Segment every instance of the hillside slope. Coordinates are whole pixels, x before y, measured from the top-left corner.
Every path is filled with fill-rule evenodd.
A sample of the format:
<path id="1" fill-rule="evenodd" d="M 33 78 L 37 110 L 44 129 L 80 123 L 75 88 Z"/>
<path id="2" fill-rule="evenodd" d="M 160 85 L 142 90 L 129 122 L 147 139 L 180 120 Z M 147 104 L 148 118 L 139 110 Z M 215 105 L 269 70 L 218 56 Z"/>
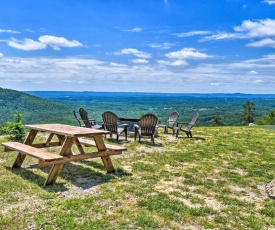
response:
<path id="1" fill-rule="evenodd" d="M 49 123 L 58 122 L 68 124 L 76 124 L 72 115 L 72 111 L 73 105 L 69 103 L 61 103 L 45 99 L 44 99 L 21 92 L 15 90 L 7 89 L 0 88 L 0 125 L 4 124 L 8 121 L 13 121 L 15 113 L 18 111 L 23 114 L 22 120 L 24 124 L 43 123 Z"/>

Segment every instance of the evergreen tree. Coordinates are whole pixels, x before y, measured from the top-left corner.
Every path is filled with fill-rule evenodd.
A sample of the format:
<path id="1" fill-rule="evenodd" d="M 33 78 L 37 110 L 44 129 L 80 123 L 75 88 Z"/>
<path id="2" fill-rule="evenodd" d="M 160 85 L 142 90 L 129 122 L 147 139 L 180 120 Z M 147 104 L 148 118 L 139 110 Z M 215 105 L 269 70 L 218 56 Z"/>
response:
<path id="1" fill-rule="evenodd" d="M 22 115 L 18 110 L 14 117 L 14 122 L 7 122 L 5 126 L 2 129 L 2 130 L 4 133 L 9 135 L 9 139 L 13 141 L 23 141 L 23 140 L 25 136 L 25 128 L 23 124 L 22 123 Z"/>
<path id="2" fill-rule="evenodd" d="M 212 126 L 223 126 L 224 125 L 224 121 L 223 123 L 221 116 L 217 115 L 216 114 L 210 122 Z"/>
<path id="3" fill-rule="evenodd" d="M 257 124 L 262 125 L 275 125 L 275 109 L 272 109 L 272 111 L 271 109 L 267 115 L 263 115 L 263 116 L 257 123 Z"/>
<path id="4" fill-rule="evenodd" d="M 244 125 L 251 123 L 255 122 L 253 117 L 255 113 L 255 106 L 254 102 L 253 102 L 249 100 L 244 104 L 243 105 L 243 109 L 244 109 L 241 115 L 241 120 Z"/>

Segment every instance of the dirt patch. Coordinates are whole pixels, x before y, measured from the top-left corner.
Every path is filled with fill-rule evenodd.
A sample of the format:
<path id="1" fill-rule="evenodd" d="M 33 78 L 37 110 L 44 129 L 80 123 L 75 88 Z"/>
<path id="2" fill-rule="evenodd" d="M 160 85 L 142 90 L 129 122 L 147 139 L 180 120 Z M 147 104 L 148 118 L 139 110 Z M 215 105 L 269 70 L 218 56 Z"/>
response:
<path id="1" fill-rule="evenodd" d="M 265 189 L 267 194 L 271 199 L 275 199 L 275 179 L 272 180 L 265 185 Z"/>

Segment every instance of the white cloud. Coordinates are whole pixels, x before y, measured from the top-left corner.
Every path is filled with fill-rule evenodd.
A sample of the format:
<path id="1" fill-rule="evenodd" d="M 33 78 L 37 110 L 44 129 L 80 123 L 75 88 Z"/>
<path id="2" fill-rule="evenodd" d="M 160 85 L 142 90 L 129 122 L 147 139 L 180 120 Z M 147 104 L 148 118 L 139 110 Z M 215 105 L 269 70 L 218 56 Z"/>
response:
<path id="1" fill-rule="evenodd" d="M 164 42 L 166 43 L 158 44 L 150 44 L 148 45 L 152 48 L 155 48 L 164 50 L 169 49 L 174 46 L 176 45 L 172 43 Z"/>
<path id="2" fill-rule="evenodd" d="M 158 92 L 175 92 L 183 92 L 182 85 L 188 85 L 184 92 L 217 92 L 269 93 L 273 93 L 275 85 L 274 75 L 275 69 L 275 54 L 261 57 L 262 58 L 241 61 L 212 64 L 201 63 L 197 65 L 188 65 L 184 59 L 171 59 L 159 61 L 157 65 L 123 65 L 91 59 L 87 57 L 77 58 L 73 57 L 69 58 L 37 57 L 31 58 L 10 58 L 4 57 L 0 59 L 0 77 L 1 87 L 22 90 L 50 90 L 111 91 L 128 91 L 139 92 L 153 91 Z M 260 74 L 254 74 L 250 71 L 254 71 Z M 102 81 L 107 82 L 107 84 L 102 84 Z M 217 90 L 217 84 L 220 84 Z"/>
<path id="3" fill-rule="evenodd" d="M 20 33 L 20 32 L 13 30 L 8 30 L 0 29 L 0 33 L 11 33 L 15 34 Z"/>
<path id="4" fill-rule="evenodd" d="M 156 62 L 159 62 L 157 63 L 161 65 L 172 66 L 185 66 L 189 64 L 187 62 L 183 60 L 169 61 L 164 60 L 160 60 Z"/>
<path id="5" fill-rule="evenodd" d="M 268 4 L 271 5 L 275 4 L 275 0 L 264 0 L 263 2 Z"/>
<path id="6" fill-rule="evenodd" d="M 257 84 L 261 84 L 265 82 L 264 81 L 260 79 L 256 79 L 258 80 L 252 81 Z"/>
<path id="7" fill-rule="evenodd" d="M 142 30 L 142 28 L 136 27 L 135 28 L 126 30 L 124 30 L 122 31 L 129 32 L 141 32 Z"/>
<path id="8" fill-rule="evenodd" d="M 127 65 L 123 64 L 122 64 L 111 62 L 110 65 L 116 67 L 125 67 Z"/>
<path id="9" fill-rule="evenodd" d="M 4 56 L 1 52 L 0 54 L 0 58 L 3 58 Z"/>
<path id="10" fill-rule="evenodd" d="M 261 20 L 255 21 L 247 20 L 243 21 L 241 26 L 238 26 L 234 27 L 235 31 L 240 32 L 246 32 L 249 37 L 253 38 L 258 37 L 275 36 L 275 20 L 269 19 L 264 19 L 266 20 Z"/>
<path id="11" fill-rule="evenodd" d="M 45 49 L 47 45 L 40 42 L 35 41 L 31 39 L 25 39 L 21 41 L 14 38 L 12 38 L 7 44 L 12 47 L 16 49 L 25 50 L 25 51 L 30 50 L 34 50 Z"/>
<path id="12" fill-rule="evenodd" d="M 257 71 L 253 70 L 249 71 L 249 74 L 258 74 Z"/>
<path id="13" fill-rule="evenodd" d="M 253 42 L 249 43 L 248 46 L 259 47 L 269 46 L 270 47 L 274 47 L 274 40 L 272 39 L 275 35 L 275 20 L 271 19 L 265 19 L 263 20 L 258 20 L 254 21 L 248 20 L 243 21 L 241 25 L 239 26 L 235 26 L 234 29 L 237 33 L 220 32 L 216 34 L 214 34 L 210 36 L 206 36 L 199 40 L 201 41 L 201 42 L 214 40 L 239 39 L 249 39 L 254 38 L 269 37 L 273 37 L 271 38 L 266 38 L 261 41 Z"/>
<path id="14" fill-rule="evenodd" d="M 179 37 L 186 37 L 198 35 L 202 35 L 211 34 L 211 32 L 209 31 L 191 31 L 189 32 L 188 32 L 176 34 L 175 35 Z"/>
<path id="15" fill-rule="evenodd" d="M 128 48 L 124 48 L 126 49 L 122 49 L 122 50 L 114 53 L 117 55 L 133 55 L 139 58 L 151 58 L 151 54 L 141 51 L 137 50 L 138 49 Z"/>
<path id="16" fill-rule="evenodd" d="M 45 36 L 41 36 L 37 39 L 40 41 L 35 41 L 31 39 L 18 40 L 14 38 L 7 42 L 8 45 L 14 48 L 22 50 L 35 50 L 44 49 L 48 46 L 47 45 L 51 46 L 54 50 L 60 50 L 60 47 L 75 47 L 82 46 L 84 45 L 77 41 L 76 40 L 70 41 L 63 37 L 58 37 L 46 35 Z"/>
<path id="17" fill-rule="evenodd" d="M 145 64 L 149 62 L 148 60 L 144 59 L 135 59 L 131 61 L 134 63 L 141 64 Z"/>
<path id="18" fill-rule="evenodd" d="M 50 46 L 55 50 L 60 50 L 60 47 L 78 47 L 83 46 L 83 44 L 75 40 L 70 41 L 63 37 L 59 37 L 48 35 L 43 35 L 45 36 L 41 36 L 37 39 L 42 43 Z"/>
<path id="19" fill-rule="evenodd" d="M 275 48 L 275 40 L 268 38 L 258 41 L 249 43 L 247 46 L 256 47 L 270 47 Z"/>
<path id="20" fill-rule="evenodd" d="M 215 86 L 219 86 L 221 84 L 216 82 L 211 82 L 210 85 Z"/>
<path id="21" fill-rule="evenodd" d="M 174 59 L 203 59 L 212 58 L 213 56 L 202 53 L 198 51 L 193 48 L 183 48 L 185 49 L 181 49 L 183 50 L 168 53 L 165 55 L 166 57 Z"/>
<path id="22" fill-rule="evenodd" d="M 239 39 L 246 38 L 247 36 L 243 34 L 239 33 L 230 33 L 223 32 L 209 36 L 205 36 L 204 38 L 200 39 L 200 41 L 205 41 L 216 40 L 233 39 Z"/>

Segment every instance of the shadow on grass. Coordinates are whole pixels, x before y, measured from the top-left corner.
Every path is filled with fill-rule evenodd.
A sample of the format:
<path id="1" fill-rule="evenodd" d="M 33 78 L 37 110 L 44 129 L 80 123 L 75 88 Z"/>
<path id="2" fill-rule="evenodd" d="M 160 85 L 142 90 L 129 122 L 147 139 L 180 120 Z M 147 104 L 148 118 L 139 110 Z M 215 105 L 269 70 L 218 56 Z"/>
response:
<path id="1" fill-rule="evenodd" d="M 96 162 L 90 161 L 81 161 L 82 166 L 76 163 L 77 162 L 71 163 L 65 163 L 63 167 L 58 175 L 57 180 L 53 185 L 43 186 L 46 179 L 51 169 L 51 166 L 39 167 L 38 164 L 33 164 L 27 167 L 16 168 L 6 167 L 6 169 L 19 176 L 24 179 L 36 184 L 46 190 L 52 192 L 63 192 L 69 190 L 63 182 L 59 182 L 58 178 L 61 178 L 69 182 L 75 186 L 84 190 L 110 181 L 119 178 L 127 176 L 133 176 L 129 173 L 120 168 L 116 169 L 115 173 L 103 173 L 92 169 L 91 167 L 97 168 L 101 170 L 105 170 L 104 166 Z M 47 175 L 43 176 L 35 172 L 31 169 L 38 169 L 44 172 Z"/>
<path id="2" fill-rule="evenodd" d="M 142 137 L 140 142 L 138 142 L 138 137 L 136 141 L 132 138 L 128 139 L 127 141 L 123 139 L 121 141 L 119 138 L 118 142 L 116 139 L 112 138 L 107 138 L 105 139 L 109 142 L 107 143 L 116 144 L 122 145 L 124 143 L 136 142 L 141 144 L 145 144 L 152 147 L 161 147 L 164 145 L 161 143 L 156 143 L 156 140 L 155 143 L 152 143 L 150 139 L 147 140 L 146 137 Z"/>
<path id="3" fill-rule="evenodd" d="M 189 138 L 191 137 L 183 136 L 179 135 L 178 138 L 179 139 L 190 139 L 201 140 L 205 140 L 205 138 L 199 137 L 195 137 Z"/>
<path id="4" fill-rule="evenodd" d="M 142 144 L 144 144 L 151 147 L 161 147 L 164 145 L 161 143 L 155 143 L 157 142 L 153 143 L 151 141 L 141 140 L 141 141 L 137 143 Z"/>

